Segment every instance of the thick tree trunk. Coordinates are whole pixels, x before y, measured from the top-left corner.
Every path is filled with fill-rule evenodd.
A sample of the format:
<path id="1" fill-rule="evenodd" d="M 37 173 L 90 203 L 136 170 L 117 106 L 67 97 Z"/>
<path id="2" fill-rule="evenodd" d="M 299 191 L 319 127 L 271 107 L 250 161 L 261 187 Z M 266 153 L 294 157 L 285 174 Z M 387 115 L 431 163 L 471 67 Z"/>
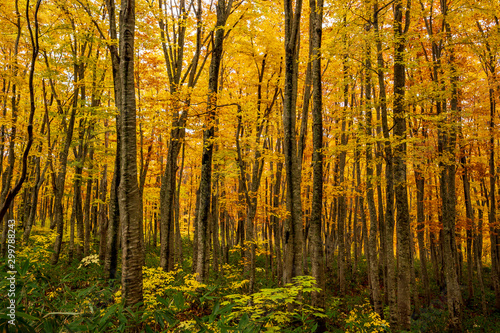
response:
<path id="1" fill-rule="evenodd" d="M 125 306 L 134 306 L 142 302 L 142 268 L 144 261 L 142 224 L 143 220 L 142 203 L 138 182 L 137 163 L 136 122 L 136 109 L 134 79 L 134 45 L 135 23 L 135 0 L 125 0 L 121 2 L 120 23 L 120 37 L 119 41 L 120 57 L 119 71 L 120 75 L 120 95 L 121 145 L 120 158 L 121 156 L 120 183 L 118 191 L 120 222 L 122 230 L 122 301 Z"/>

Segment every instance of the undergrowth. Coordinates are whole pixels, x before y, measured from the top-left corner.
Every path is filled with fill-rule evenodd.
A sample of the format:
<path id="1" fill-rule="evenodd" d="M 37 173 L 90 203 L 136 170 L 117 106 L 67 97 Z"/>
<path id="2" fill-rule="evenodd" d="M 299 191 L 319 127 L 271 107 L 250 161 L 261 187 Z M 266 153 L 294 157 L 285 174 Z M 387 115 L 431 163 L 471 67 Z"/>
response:
<path id="1" fill-rule="evenodd" d="M 0 332 L 124 332 L 131 327 L 140 327 L 141 332 L 310 332 L 318 331 L 337 332 L 390 332 L 389 323 L 374 312 L 369 300 L 369 289 L 364 283 L 366 279 L 365 263 L 360 261 L 359 269 L 352 277 L 350 281 L 358 284 L 358 288 L 352 287 L 346 295 L 338 295 L 334 285 L 328 285 L 325 310 L 310 305 L 311 293 L 319 290 L 311 276 L 302 276 L 294 278 L 292 283 L 281 285 L 264 269 L 257 269 L 256 292 L 249 295 L 246 291 L 248 284 L 241 267 L 239 255 L 240 251 L 235 251 L 231 254 L 230 263 L 222 265 L 219 274 L 212 272 L 208 284 L 198 283 L 195 275 L 190 272 L 188 260 L 168 273 L 158 268 L 159 256 L 158 249 L 148 249 L 146 265 L 143 269 L 143 287 L 144 303 L 135 308 L 124 308 L 121 300 L 120 277 L 115 280 L 105 280 L 102 266 L 95 252 L 78 262 L 68 263 L 67 253 L 62 253 L 59 264 L 53 267 L 49 263 L 54 234 L 47 229 L 34 228 L 30 242 L 17 255 L 16 296 L 16 326 L 8 325 L 6 291 L 9 283 L 4 277 L 0 281 L 0 288 L 3 292 L 0 301 Z M 431 307 L 420 311 L 419 317 L 412 320 L 412 332 L 443 332 L 446 327 L 446 310 Z M 464 325 L 469 332 L 483 332 L 499 330 L 494 321 L 471 310 L 466 313 Z M 192 249 L 189 240 L 183 239 L 184 253 L 190 253 Z M 258 265 L 263 267 L 264 258 L 258 258 Z M 2 261 L 1 273 L 8 269 Z"/>

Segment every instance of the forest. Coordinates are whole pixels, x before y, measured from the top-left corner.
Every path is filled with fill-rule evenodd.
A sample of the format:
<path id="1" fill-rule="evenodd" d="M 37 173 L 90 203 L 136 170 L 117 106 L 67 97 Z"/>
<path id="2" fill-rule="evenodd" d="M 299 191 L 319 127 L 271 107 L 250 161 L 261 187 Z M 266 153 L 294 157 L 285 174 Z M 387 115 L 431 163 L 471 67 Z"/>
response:
<path id="1" fill-rule="evenodd" d="M 500 2 L 485 0 L 3 0 L 0 4 L 0 231 L 0 331 L 8 332 L 500 332 L 500 121 L 496 106 L 500 96 Z"/>

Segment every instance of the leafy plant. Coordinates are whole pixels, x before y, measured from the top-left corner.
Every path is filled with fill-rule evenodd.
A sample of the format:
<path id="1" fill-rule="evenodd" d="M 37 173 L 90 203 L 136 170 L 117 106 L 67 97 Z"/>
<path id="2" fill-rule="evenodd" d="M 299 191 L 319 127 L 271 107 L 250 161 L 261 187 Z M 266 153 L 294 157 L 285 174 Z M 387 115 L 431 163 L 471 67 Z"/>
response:
<path id="1" fill-rule="evenodd" d="M 350 311 L 349 316 L 346 320 L 346 332 L 359 333 L 384 332 L 388 332 L 390 331 L 388 322 L 382 319 L 378 313 L 374 312 L 371 306 L 368 301 L 362 305 L 356 305 L 354 309 Z"/>
<path id="2" fill-rule="evenodd" d="M 234 294 L 226 296 L 227 301 L 223 302 L 222 305 L 234 305 L 233 311 L 226 316 L 230 323 L 238 323 L 238 326 L 245 327 L 251 326 L 268 332 L 283 331 L 298 328 L 305 331 L 310 331 L 315 325 L 314 318 L 325 318 L 326 316 L 322 309 L 311 306 L 304 302 L 305 295 L 315 291 L 321 291 L 315 285 L 315 279 L 310 276 L 300 276 L 294 278 L 292 283 L 287 284 L 282 288 L 273 288 L 263 289 L 259 292 L 250 295 Z"/>

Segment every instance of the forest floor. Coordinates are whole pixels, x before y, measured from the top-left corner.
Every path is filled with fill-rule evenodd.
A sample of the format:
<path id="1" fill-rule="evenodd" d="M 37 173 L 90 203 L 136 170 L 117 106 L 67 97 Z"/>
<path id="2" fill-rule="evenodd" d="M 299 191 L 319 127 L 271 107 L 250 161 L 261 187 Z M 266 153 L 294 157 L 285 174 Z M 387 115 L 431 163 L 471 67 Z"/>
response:
<path id="1" fill-rule="evenodd" d="M 3 276 L 0 281 L 2 296 L 0 300 L 0 332 L 124 332 L 127 327 L 140 324 L 142 332 L 312 332 L 321 327 L 328 332 L 396 332 L 375 312 L 370 304 L 366 260 L 361 259 L 356 274 L 349 277 L 347 292 L 340 296 L 336 282 L 334 262 L 327 273 L 326 311 L 309 306 L 311 292 L 315 290 L 314 281 L 311 277 L 297 277 L 292 284 L 281 286 L 266 267 L 265 255 L 258 256 L 256 275 L 256 292 L 250 295 L 245 291 L 248 285 L 242 269 L 240 251 L 231 251 L 228 264 L 221 265 L 217 274 L 212 268 L 208 284 L 199 284 L 191 272 L 191 262 L 192 244 L 186 237 L 183 241 L 184 262 L 172 272 L 165 272 L 159 269 L 159 248 L 147 247 L 143 278 L 144 307 L 137 309 L 124 309 L 121 303 L 120 279 L 106 281 L 97 255 L 92 255 L 80 261 L 69 262 L 68 253 L 64 252 L 58 265 L 50 266 L 49 260 L 52 237 L 50 233 L 42 230 L 34 231 L 29 244 L 18 254 L 16 282 L 16 326 L 9 325 L 7 291 L 10 282 Z M 429 306 L 413 312 L 411 332 L 445 332 L 447 315 L 446 308 L 446 296 L 437 285 L 432 285 L 432 299 Z M 500 332 L 500 314 L 493 311 L 494 295 L 491 286 L 487 285 L 487 301 L 491 313 L 486 316 L 481 313 L 480 295 L 466 301 L 463 324 L 464 332 Z M 8 270 L 3 258 L 0 263 L 2 275 Z M 388 318 L 388 307 L 384 307 L 384 317 Z M 489 275 L 489 268 L 484 268 L 484 274 Z M 463 296 L 468 291 L 464 287 Z"/>

